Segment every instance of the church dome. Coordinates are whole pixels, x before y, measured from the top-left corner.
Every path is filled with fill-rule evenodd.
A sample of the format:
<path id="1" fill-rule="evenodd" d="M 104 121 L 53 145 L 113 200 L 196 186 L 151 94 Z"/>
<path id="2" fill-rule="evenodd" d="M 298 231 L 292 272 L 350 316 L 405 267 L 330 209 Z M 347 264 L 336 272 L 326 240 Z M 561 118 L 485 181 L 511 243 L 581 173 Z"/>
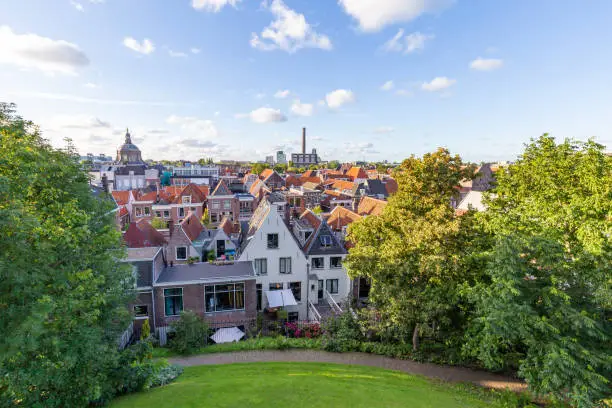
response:
<path id="1" fill-rule="evenodd" d="M 117 151 L 117 155 L 116 162 L 123 164 L 142 164 L 143 162 L 139 148 L 131 142 L 131 136 L 128 129 L 126 130 L 125 139 L 125 143 L 119 147 Z"/>

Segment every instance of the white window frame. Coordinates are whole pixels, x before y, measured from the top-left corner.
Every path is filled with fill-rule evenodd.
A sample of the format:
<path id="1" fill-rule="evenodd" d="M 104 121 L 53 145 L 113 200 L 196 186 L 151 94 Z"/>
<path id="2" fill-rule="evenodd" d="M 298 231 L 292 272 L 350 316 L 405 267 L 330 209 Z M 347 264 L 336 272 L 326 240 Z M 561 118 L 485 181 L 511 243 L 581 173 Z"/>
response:
<path id="1" fill-rule="evenodd" d="M 334 257 L 330 257 L 330 269 L 340 269 L 343 267 L 342 264 L 343 260 L 341 256 L 332 256 Z M 336 258 L 340 260 L 340 262 L 339 266 L 334 266 L 331 260 Z"/>
<path id="2" fill-rule="evenodd" d="M 259 276 L 263 276 L 267 275 L 267 258 L 255 258 L 253 261 L 253 266 L 257 275 Z M 257 266 L 258 262 L 259 262 L 261 265 L 262 261 L 265 266 L 265 272 L 262 273 Z"/>
<path id="3" fill-rule="evenodd" d="M 187 196 L 182 196 L 182 203 L 185 204 L 191 204 L 191 196 L 185 195 Z"/>
<path id="4" fill-rule="evenodd" d="M 175 259 L 178 260 L 187 260 L 188 258 L 188 247 L 186 246 L 179 246 L 175 247 Z M 178 249 L 180 248 L 185 248 L 185 258 L 179 258 L 178 255 Z"/>
<path id="5" fill-rule="evenodd" d="M 178 207 L 178 217 L 183 217 L 185 216 L 185 212 L 184 207 Z"/>
<path id="6" fill-rule="evenodd" d="M 325 289 L 331 294 L 338 294 L 339 292 L 339 279 L 327 279 L 325 283 Z M 336 291 L 329 290 L 329 289 L 333 289 L 333 285 L 332 284 L 334 280 L 336 283 Z"/>
<path id="7" fill-rule="evenodd" d="M 143 304 L 139 304 L 137 305 L 133 305 L 132 310 L 134 314 L 134 319 L 138 320 L 142 320 L 150 318 L 149 317 L 149 305 Z M 136 308 L 139 307 L 145 307 L 147 311 L 145 315 L 140 315 L 136 314 Z"/>
<path id="8" fill-rule="evenodd" d="M 292 258 L 290 257 L 280 257 L 279 260 L 279 273 L 282 274 L 292 274 Z M 283 267 L 284 264 L 284 269 Z"/>
<path id="9" fill-rule="evenodd" d="M 312 264 L 312 269 L 324 269 L 325 267 L 325 258 L 323 257 L 313 257 L 312 259 L 311 266 Z M 314 262 L 315 259 L 321 259 L 322 261 L 322 265 L 319 267 L 315 267 Z"/>

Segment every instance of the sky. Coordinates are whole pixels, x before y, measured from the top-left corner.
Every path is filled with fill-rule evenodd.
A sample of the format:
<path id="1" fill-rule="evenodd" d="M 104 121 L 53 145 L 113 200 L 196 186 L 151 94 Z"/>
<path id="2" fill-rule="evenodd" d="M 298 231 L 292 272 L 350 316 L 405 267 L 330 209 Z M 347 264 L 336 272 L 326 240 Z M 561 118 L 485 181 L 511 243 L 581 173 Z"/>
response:
<path id="1" fill-rule="evenodd" d="M 444 147 L 470 161 L 514 160 L 528 140 L 547 132 L 559 138 L 594 139 L 612 149 L 612 24 L 612 0 L 268 0 L 0 0 L 0 101 L 17 103 L 18 114 L 39 124 L 44 136 L 59 147 L 70 137 L 81 153 L 114 155 L 128 126 L 145 159 L 196 160 L 200 158 L 261 160 L 279 150 L 299 152 L 302 127 L 307 127 L 307 151 L 315 147 L 323 160 L 397 161 Z"/>

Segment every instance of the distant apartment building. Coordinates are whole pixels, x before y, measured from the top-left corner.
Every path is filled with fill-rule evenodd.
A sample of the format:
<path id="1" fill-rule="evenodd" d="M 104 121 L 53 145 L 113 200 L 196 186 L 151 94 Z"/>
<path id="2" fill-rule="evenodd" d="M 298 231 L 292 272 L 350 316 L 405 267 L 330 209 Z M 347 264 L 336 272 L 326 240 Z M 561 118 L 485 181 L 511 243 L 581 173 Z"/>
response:
<path id="1" fill-rule="evenodd" d="M 170 167 L 172 185 L 184 186 L 191 183 L 201 185 L 214 185 L 219 180 L 220 174 L 219 167 L 215 165 L 208 165 L 204 166 L 198 165 L 188 165 L 190 166 L 176 167 Z"/>
<path id="2" fill-rule="evenodd" d="M 275 164 L 274 160 L 274 156 L 272 155 L 268 155 L 270 156 L 266 156 L 265 161 L 268 164 L 272 166 Z"/>
<path id="3" fill-rule="evenodd" d="M 276 154 L 276 162 L 279 164 L 287 164 L 287 159 L 286 154 L 282 151 L 277 151 Z"/>

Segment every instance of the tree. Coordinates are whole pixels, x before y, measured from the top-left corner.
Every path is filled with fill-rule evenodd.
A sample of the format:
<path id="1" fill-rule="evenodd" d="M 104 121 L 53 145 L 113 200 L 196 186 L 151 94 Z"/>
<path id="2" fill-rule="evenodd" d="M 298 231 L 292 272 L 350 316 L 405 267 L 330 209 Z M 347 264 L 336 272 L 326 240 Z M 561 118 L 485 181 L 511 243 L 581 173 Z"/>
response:
<path id="1" fill-rule="evenodd" d="M 465 351 L 477 357 L 489 368 L 502 368 L 514 354 L 520 374 L 537 394 L 550 394 L 557 399 L 568 400 L 575 406 L 591 406 L 609 390 L 612 362 L 610 351 L 611 328 L 609 319 L 612 303 L 610 272 L 612 263 L 611 239 L 612 233 L 612 160 L 603 153 L 603 147 L 591 141 L 583 143 L 568 140 L 558 145 L 551 136 L 544 135 L 528 145 L 519 160 L 497 176 L 496 198 L 488 197 L 488 210 L 481 215 L 484 228 L 497 237 L 487 270 L 491 283 L 477 285 L 470 291 L 477 308 Z"/>
<path id="2" fill-rule="evenodd" d="M 285 173 L 288 167 L 287 164 L 278 163 L 274 166 L 274 170 L 278 173 L 280 174 Z"/>
<path id="3" fill-rule="evenodd" d="M 141 333 L 140 340 L 142 341 L 146 341 L 150 336 L 150 327 L 149 320 L 147 319 L 145 319 L 143 324 L 141 328 Z"/>
<path id="4" fill-rule="evenodd" d="M 209 158 L 203 158 L 199 159 L 197 163 L 202 166 L 210 165 L 214 164 L 214 161 L 212 157 L 207 157 Z"/>
<path id="5" fill-rule="evenodd" d="M 61 407 L 68 406 L 85 406 L 107 393 L 111 377 L 119 357 L 116 340 L 129 323 L 130 317 L 126 306 L 133 293 L 133 280 L 130 269 L 117 261 L 125 256 L 120 233 L 115 227 L 111 201 L 96 198 L 91 194 L 87 174 L 82 170 L 75 152 L 70 144 L 62 151 L 51 147 L 34 124 L 15 115 L 14 105 L 0 104 L 0 249 L 0 332 L 0 405 Z"/>
<path id="6" fill-rule="evenodd" d="M 331 160 L 333 161 L 328 162 L 327 167 L 329 169 L 337 170 L 340 166 L 341 165 L 339 161 L 335 160 Z"/>
<path id="7" fill-rule="evenodd" d="M 349 228 L 347 240 L 354 244 L 345 263 L 351 278 L 366 277 L 371 281 L 370 299 L 386 324 L 397 328 L 400 342 L 411 338 L 414 350 L 419 349 L 420 337 L 424 334 L 438 335 L 443 329 L 451 331 L 456 328 L 454 321 L 460 318 L 459 297 L 459 286 L 472 278 L 479 271 L 469 254 L 477 248 L 478 236 L 475 230 L 472 212 L 458 218 L 450 204 L 456 193 L 456 187 L 462 179 L 469 177 L 473 174 L 473 168 L 464 166 L 459 156 L 451 156 L 446 149 L 439 149 L 420 158 L 412 157 L 403 161 L 395 176 L 399 186 L 398 192 L 392 197 L 381 215 L 366 217 L 352 224 Z"/>
<path id="8" fill-rule="evenodd" d="M 270 168 L 270 165 L 267 163 L 253 163 L 251 166 L 251 173 L 259 175 L 264 170 Z"/>
<path id="9" fill-rule="evenodd" d="M 314 214 L 319 215 L 323 213 L 323 211 L 320 205 L 317 206 L 312 209 L 313 213 L 316 213 Z"/>
<path id="10" fill-rule="evenodd" d="M 158 217 L 154 217 L 151 221 L 150 223 L 153 228 L 158 229 L 166 229 L 167 227 L 167 222 L 162 219 Z"/>
<path id="11" fill-rule="evenodd" d="M 210 221 L 209 216 L 209 212 L 208 208 L 204 208 L 203 213 L 201 220 L 201 223 L 206 226 L 209 225 Z"/>

